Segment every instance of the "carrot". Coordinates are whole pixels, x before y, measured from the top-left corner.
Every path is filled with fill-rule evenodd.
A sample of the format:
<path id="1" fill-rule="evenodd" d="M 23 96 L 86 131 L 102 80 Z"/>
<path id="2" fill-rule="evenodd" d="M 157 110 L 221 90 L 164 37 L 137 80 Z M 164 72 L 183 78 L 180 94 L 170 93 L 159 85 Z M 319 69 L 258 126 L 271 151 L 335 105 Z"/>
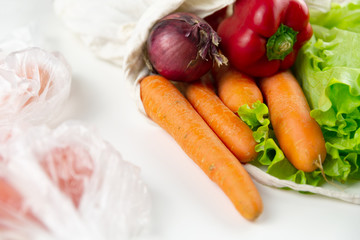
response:
<path id="1" fill-rule="evenodd" d="M 218 94 L 220 98 L 228 108 L 230 108 L 232 112 L 237 112 L 242 105 L 247 104 L 250 106 L 257 101 L 263 102 L 263 97 L 261 92 L 254 79 L 246 75 L 231 67 L 227 66 L 222 67 L 213 69 L 213 74 L 217 82 Z"/>
<path id="2" fill-rule="evenodd" d="M 55 147 L 45 154 L 43 158 L 40 163 L 49 177 L 59 188 L 64 194 L 70 197 L 75 207 L 78 208 L 80 204 L 86 186 L 86 182 L 90 179 L 93 174 L 94 168 L 94 162 L 89 153 L 86 149 L 80 146 L 72 145 L 65 145 L 63 146 Z"/>
<path id="3" fill-rule="evenodd" d="M 275 74 L 271 77 L 260 79 L 260 88 L 263 94 L 269 109 L 270 120 L 274 129 L 275 135 L 279 142 L 280 147 L 290 162 L 298 169 L 307 172 L 314 171 L 324 161 L 326 154 L 325 141 L 321 130 L 318 124 L 310 115 L 310 109 L 308 103 L 300 86 L 295 78 L 290 71 L 286 71 Z"/>
<path id="4" fill-rule="evenodd" d="M 262 211 L 262 200 L 256 188 L 249 175 L 237 159 L 221 141 L 175 86 L 168 80 L 160 76 L 154 75 L 143 78 L 140 84 L 140 93 L 144 108 L 149 117 L 172 136 L 190 158 L 206 173 L 208 177 L 218 185 L 230 199 L 239 213 L 249 220 L 254 220 L 259 216 Z"/>
<path id="5" fill-rule="evenodd" d="M 256 142 L 253 136 L 253 132 L 246 123 L 245 123 L 226 106 L 216 94 L 209 85 L 210 83 L 206 81 L 200 81 L 187 85 L 184 92 L 186 97 L 199 114 L 236 157 L 243 163 L 249 162 L 255 159 L 257 155 L 255 150 Z"/>
<path id="6" fill-rule="evenodd" d="M 3 230 L 7 230 L 15 226 L 18 227 L 24 220 L 32 222 L 37 224 L 40 226 L 44 227 L 43 223 L 32 213 L 31 209 L 27 208 L 23 198 L 21 194 L 4 178 L 0 176 L 0 232 Z M 14 226 L 11 225 L 14 224 Z"/>
<path id="7" fill-rule="evenodd" d="M 39 96 L 43 93 L 46 88 L 52 85 L 52 82 L 49 83 L 50 79 L 50 75 L 49 71 L 45 68 L 41 66 L 38 66 L 33 63 L 29 63 L 25 68 L 17 69 L 17 75 L 23 78 L 27 78 L 30 82 L 32 81 L 39 80 L 39 87 L 40 87 L 37 93 L 38 97 Z M 23 105 L 25 106 L 29 104 L 34 101 L 37 98 L 33 96 L 28 99 L 28 101 Z M 31 92 L 30 88 L 29 91 Z"/>
<path id="8" fill-rule="evenodd" d="M 15 218 L 13 214 L 13 212 L 20 213 L 22 207 L 23 201 L 22 197 L 5 179 L 5 178 L 0 177 L 0 225 L 0 229 L 5 227 L 1 225 L 1 222 L 5 220 L 13 219 Z"/>

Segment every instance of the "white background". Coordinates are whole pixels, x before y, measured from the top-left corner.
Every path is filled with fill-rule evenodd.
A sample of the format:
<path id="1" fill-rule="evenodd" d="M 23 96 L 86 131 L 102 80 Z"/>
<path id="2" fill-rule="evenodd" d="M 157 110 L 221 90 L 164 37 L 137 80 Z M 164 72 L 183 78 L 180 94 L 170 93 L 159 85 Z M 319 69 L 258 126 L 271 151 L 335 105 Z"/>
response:
<path id="1" fill-rule="evenodd" d="M 52 2 L 48 0 L 0 0 L 0 36 L 18 27 L 33 23 L 39 34 L 44 40 L 44 47 L 48 50 L 60 51 L 71 65 L 73 78 L 71 96 L 59 121 L 74 119 L 82 120 L 95 126 L 106 140 L 119 150 L 124 159 L 140 167 L 143 179 L 148 186 L 152 199 L 152 212 L 148 229 L 137 239 L 164 239 L 168 240 L 185 239 L 229 240 L 236 239 L 323 239 L 331 240 L 344 239 L 351 240 L 360 239 L 360 206 L 319 196 L 298 193 L 293 191 L 276 189 L 256 184 L 263 200 L 264 210 L 260 218 L 253 222 L 246 221 L 235 209 L 219 188 L 189 159 L 168 134 L 158 127 L 152 124 L 138 111 L 125 86 L 121 71 L 118 67 L 98 59 L 81 43 L 79 39 L 65 28 L 63 24 L 52 12 Z"/>

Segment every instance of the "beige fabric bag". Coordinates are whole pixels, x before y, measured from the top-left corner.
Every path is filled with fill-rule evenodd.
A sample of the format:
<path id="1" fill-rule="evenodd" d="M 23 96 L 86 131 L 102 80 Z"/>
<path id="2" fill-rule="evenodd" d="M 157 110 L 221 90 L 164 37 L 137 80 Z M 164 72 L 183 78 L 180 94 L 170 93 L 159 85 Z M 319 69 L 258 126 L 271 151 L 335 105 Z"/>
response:
<path id="1" fill-rule="evenodd" d="M 122 67 L 124 71 L 124 80 L 129 84 L 129 90 L 134 98 L 140 111 L 144 112 L 140 98 L 139 87 L 139 82 L 141 78 L 149 73 L 144 63 L 142 53 L 144 44 L 148 35 L 150 29 L 155 22 L 162 17 L 174 11 L 188 11 L 204 17 L 228 5 L 232 4 L 235 0 L 125 0 L 121 1 L 111 0 L 55 0 L 54 6 L 57 13 L 71 30 L 78 34 L 85 44 L 99 57 Z M 262 170 L 250 164 L 244 166 L 254 179 L 259 182 L 266 185 L 279 188 L 287 187 L 299 191 L 305 191 L 343 200 L 351 203 L 360 204 L 360 184 L 343 189 L 339 189 L 331 185 L 326 184 L 321 187 L 297 184 L 291 181 L 281 180 L 266 173 Z M 325 11 L 329 9 L 331 0 L 313 1 L 315 0 L 306 0 L 307 4 L 314 9 Z"/>

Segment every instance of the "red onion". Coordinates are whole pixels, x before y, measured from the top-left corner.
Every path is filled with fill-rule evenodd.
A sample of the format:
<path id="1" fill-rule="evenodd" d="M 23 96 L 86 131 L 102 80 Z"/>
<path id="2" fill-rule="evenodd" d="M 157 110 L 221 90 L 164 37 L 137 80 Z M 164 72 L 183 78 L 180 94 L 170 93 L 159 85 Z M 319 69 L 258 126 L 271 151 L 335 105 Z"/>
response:
<path id="1" fill-rule="evenodd" d="M 195 15 L 190 13 L 179 12 L 171 14 L 163 18 L 156 23 L 151 30 L 150 34 L 147 41 L 147 62 L 151 70 L 156 72 L 169 80 L 188 82 L 196 80 L 208 72 L 211 68 L 214 61 L 219 65 L 227 63 L 227 59 L 218 51 L 218 47 L 220 38 L 207 22 Z"/>

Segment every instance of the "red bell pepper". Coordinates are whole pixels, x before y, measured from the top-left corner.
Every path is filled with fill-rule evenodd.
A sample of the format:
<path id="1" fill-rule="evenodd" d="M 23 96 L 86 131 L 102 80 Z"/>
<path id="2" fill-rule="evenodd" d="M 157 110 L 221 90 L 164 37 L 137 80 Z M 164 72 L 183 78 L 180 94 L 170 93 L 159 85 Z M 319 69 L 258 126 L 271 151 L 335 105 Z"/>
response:
<path id="1" fill-rule="evenodd" d="M 305 42 L 311 38 L 313 32 L 309 20 L 309 12 L 305 3 L 301 0 L 237 0 L 233 6 L 233 14 L 229 17 L 222 21 L 217 30 L 218 34 L 221 38 L 220 47 L 224 54 L 232 65 L 239 70 L 247 74 L 257 77 L 264 77 L 272 75 L 280 70 L 290 68 L 295 61 L 298 51 Z"/>

